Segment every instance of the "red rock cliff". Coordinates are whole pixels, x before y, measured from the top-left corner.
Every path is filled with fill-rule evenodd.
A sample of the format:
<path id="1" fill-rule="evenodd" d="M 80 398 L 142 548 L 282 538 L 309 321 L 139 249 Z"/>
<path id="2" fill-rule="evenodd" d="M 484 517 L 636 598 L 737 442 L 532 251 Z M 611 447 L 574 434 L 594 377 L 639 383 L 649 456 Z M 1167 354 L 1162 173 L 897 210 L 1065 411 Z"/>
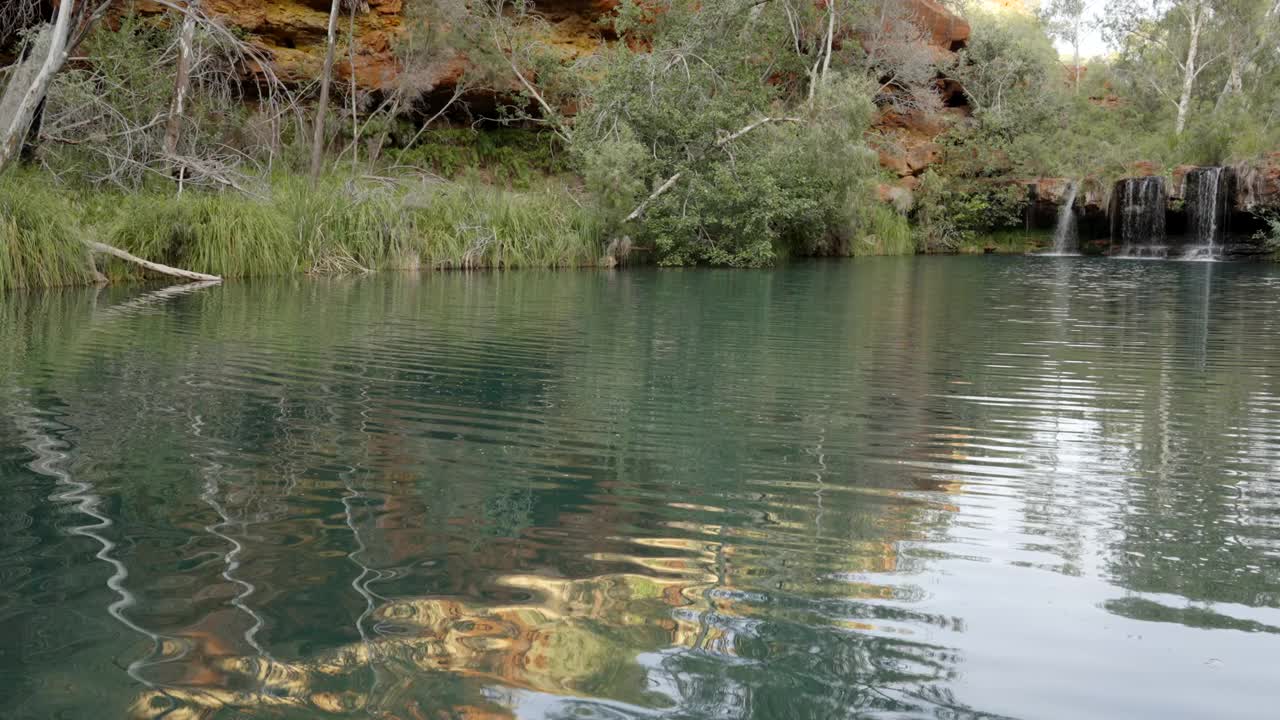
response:
<path id="1" fill-rule="evenodd" d="M 228 24 L 245 32 L 254 44 L 268 53 L 281 77 L 290 80 L 308 80 L 314 76 L 322 60 L 330 0 L 204 0 L 204 10 Z M 355 69 L 359 82 L 366 87 L 385 87 L 396 79 L 398 68 L 391 45 L 405 21 L 405 0 L 366 0 L 370 12 L 356 14 L 356 54 Z M 550 26 L 550 34 L 544 40 L 571 56 L 592 52 L 602 40 L 602 21 L 618 5 L 618 0 L 536 0 L 535 5 Z M 933 47 L 943 52 L 951 52 L 963 46 L 969 37 L 969 25 L 935 0 L 902 0 L 917 24 L 927 31 Z M 459 67 L 443 63 L 437 76 L 426 81 L 447 84 L 456 78 Z M 144 11 L 159 12 L 163 7 L 143 1 L 138 6 Z M 339 72 L 347 72 L 346 63 L 339 62 Z M 346 36 L 346 18 L 339 27 Z"/>

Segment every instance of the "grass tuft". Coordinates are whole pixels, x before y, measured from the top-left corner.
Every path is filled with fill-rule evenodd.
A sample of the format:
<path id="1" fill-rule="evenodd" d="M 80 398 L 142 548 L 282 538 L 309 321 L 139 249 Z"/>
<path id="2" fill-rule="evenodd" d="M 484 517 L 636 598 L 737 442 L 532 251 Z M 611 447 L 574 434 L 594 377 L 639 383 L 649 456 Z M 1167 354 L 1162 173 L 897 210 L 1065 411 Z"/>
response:
<path id="1" fill-rule="evenodd" d="M 859 208 L 855 215 L 857 233 L 851 245 L 851 254 L 855 256 L 880 255 L 906 255 L 915 253 L 917 244 L 915 236 L 907 218 L 895 210 L 892 206 L 878 202 L 869 202 Z"/>
<path id="2" fill-rule="evenodd" d="M 407 198 L 413 218 L 416 239 L 425 263 L 431 267 L 445 269 L 509 268 L 557 268 L 590 266 L 600 262 L 603 225 L 596 215 L 581 208 L 565 190 L 547 189 L 522 193 L 514 193 L 490 187 L 471 185 L 447 185 L 434 188 L 427 192 Z"/>
<path id="3" fill-rule="evenodd" d="M 64 286 L 88 282 L 91 277 L 87 249 L 79 239 L 79 228 L 75 225 L 76 210 L 63 194 L 47 182 L 22 174 L 11 173 L 0 177 L 0 291 L 18 288 Z"/>
<path id="4" fill-rule="evenodd" d="M 261 275 L 278 275 L 299 271 L 300 254 L 286 218 L 276 208 L 257 200 L 240 195 L 224 193 L 188 193 L 178 197 L 149 195 L 131 196 L 124 199 L 123 209 L 105 231 L 106 242 L 148 259 L 190 270 L 233 278 Z"/>

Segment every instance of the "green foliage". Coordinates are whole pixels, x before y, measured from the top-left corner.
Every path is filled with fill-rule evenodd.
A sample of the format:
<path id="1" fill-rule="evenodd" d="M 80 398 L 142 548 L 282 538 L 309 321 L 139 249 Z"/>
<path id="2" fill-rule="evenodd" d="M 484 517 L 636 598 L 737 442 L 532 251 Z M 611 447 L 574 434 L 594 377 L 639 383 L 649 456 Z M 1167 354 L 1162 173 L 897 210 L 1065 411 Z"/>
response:
<path id="1" fill-rule="evenodd" d="M 84 191 L 76 203 L 66 199 L 70 191 L 21 174 L 0 179 L 0 290 L 87 283 L 91 278 L 87 250 L 78 238 L 85 234 L 154 262 L 230 278 L 282 275 L 303 272 L 326 274 L 426 267 L 444 269 L 583 267 L 600 263 L 603 227 L 596 212 L 582 207 L 568 189 L 549 183 L 527 192 L 513 192 L 474 182 L 415 184 L 359 187 L 335 178 L 325 178 L 316 186 L 299 177 L 278 177 L 267 199 L 226 192 L 189 191 L 178 197 L 169 192 L 113 193 Z M 141 268 L 113 258 L 102 266 L 108 277 L 118 280 L 141 278 Z"/>
<path id="2" fill-rule="evenodd" d="M 356 193 L 329 177 L 317 188 L 297 178 L 287 178 L 276 183 L 273 206 L 285 217 L 300 255 L 298 263 L 310 272 L 333 273 L 389 268 L 416 267 L 412 224 L 404 211 L 403 204 L 395 194 L 383 191 Z"/>
<path id="3" fill-rule="evenodd" d="M 597 264 L 600 253 L 600 227 L 593 214 L 578 205 L 567 191 L 549 186 L 521 194 L 474 183 L 440 183 L 419 187 L 355 188 L 330 177 L 314 187 L 300 178 L 279 178 L 268 201 L 230 193 L 188 193 L 176 198 L 148 194 L 125 197 L 119 213 L 107 224 L 106 241 L 143 257 L 178 267 L 230 277 L 278 275 L 300 272 L 325 273 L 359 272 L 382 269 L 453 268 L 573 267 Z M 116 274 L 130 270 L 113 265 Z"/>
<path id="4" fill-rule="evenodd" d="M 447 269 L 580 267 L 595 265 L 600 261 L 602 229 L 596 214 L 579 206 L 566 190 L 549 187 L 525 193 L 513 193 L 482 185 L 462 183 L 438 186 L 407 197 L 404 202 L 411 216 L 412 239 L 421 253 L 422 261 L 430 267 Z"/>
<path id="5" fill-rule="evenodd" d="M 961 82 L 980 125 L 992 131 L 1012 136 L 1021 128 L 1052 114 L 1054 109 L 1044 107 L 1044 102 L 1056 95 L 1065 76 L 1061 71 L 1057 53 L 1038 19 L 1018 13 L 993 13 L 974 11 L 969 14 L 973 34 L 968 46 L 960 52 L 953 70 L 954 77 Z"/>
<path id="6" fill-rule="evenodd" d="M 74 223 L 75 209 L 55 187 L 39 178 L 25 174 L 0 174 L 0 292 L 15 288 L 60 286 L 86 282 L 90 278 L 86 247 L 79 240 L 79 229 Z"/>
<path id="7" fill-rule="evenodd" d="M 124 198 L 122 211 L 105 232 L 106 242 L 145 258 L 195 271 L 233 278 L 254 275 L 279 275 L 301 270 L 299 245 L 291 235 L 285 216 L 270 205 L 241 195 L 218 193 L 188 193 L 176 198 L 150 195 L 134 195 Z"/>
<path id="8" fill-rule="evenodd" d="M 991 182 L 974 182 L 959 178 L 943 176 L 930 169 L 924 175 L 919 189 L 914 217 L 923 249 L 927 251 L 956 251 L 974 242 L 978 235 L 1019 223 L 1026 200 L 1025 190 L 1021 186 L 1001 181 Z"/>
<path id="9" fill-rule="evenodd" d="M 879 202 L 861 202 L 854 212 L 855 230 L 849 249 L 849 254 L 855 256 L 878 255 L 903 255 L 915 252 L 917 243 L 915 235 L 906 216 L 898 212 L 892 206 Z"/>
<path id="10" fill-rule="evenodd" d="M 1255 239 L 1262 241 L 1271 252 L 1275 258 L 1280 259 L 1280 210 L 1271 209 L 1258 212 L 1258 216 L 1265 226 L 1255 234 Z"/>
<path id="11" fill-rule="evenodd" d="M 389 156 L 395 164 L 427 168 L 445 177 L 452 178 L 478 170 L 486 172 L 497 182 L 522 189 L 534 186 L 543 175 L 566 173 L 569 169 L 568 155 L 562 149 L 560 139 L 554 133 L 511 128 L 497 128 L 480 131 L 466 128 L 427 130 L 413 148 L 389 151 Z"/>
<path id="12" fill-rule="evenodd" d="M 802 87 L 787 80 L 810 73 L 806 57 L 794 51 L 785 8 L 737 0 L 714 5 L 671 1 L 657 18 L 646 14 L 646 5 L 623 3 L 621 29 L 642 34 L 649 48 L 639 53 L 623 42 L 602 55 L 574 134 L 575 157 L 592 194 L 610 222 L 612 233 L 630 235 L 637 246 L 653 248 L 659 263 L 669 265 L 706 264 L 756 268 L 773 263 L 780 254 L 839 254 L 849 252 L 854 200 L 868 197 L 875 164 L 862 139 L 872 112 L 868 82 L 860 75 L 831 73 L 817 85 L 811 102 Z M 643 204 L 642 216 L 624 227 L 624 219 Z M 765 83 L 770 74 L 785 79 Z"/>
<path id="13" fill-rule="evenodd" d="M 959 246 L 956 251 L 963 254 L 980 254 L 984 253 L 1007 254 L 1025 254 L 1046 248 L 1052 244 L 1052 230 L 1028 230 L 1021 228 L 1007 228 L 975 236 L 969 241 Z"/>

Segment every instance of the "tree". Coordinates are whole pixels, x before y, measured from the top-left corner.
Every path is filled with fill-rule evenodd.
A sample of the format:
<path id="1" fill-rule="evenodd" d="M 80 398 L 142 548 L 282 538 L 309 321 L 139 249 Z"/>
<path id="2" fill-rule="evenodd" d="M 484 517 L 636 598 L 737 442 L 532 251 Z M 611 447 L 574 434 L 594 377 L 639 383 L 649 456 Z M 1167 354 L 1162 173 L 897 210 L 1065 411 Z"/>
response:
<path id="1" fill-rule="evenodd" d="M 62 0 L 53 24 L 43 26 L 25 52 L 26 57 L 12 72 L 4 93 L 0 98 L 0 173 L 18 155 L 32 122 L 54 76 L 65 63 L 68 53 L 68 43 L 74 24 L 77 6 L 74 0 Z"/>
<path id="2" fill-rule="evenodd" d="M 885 104 L 900 112 L 920 111 L 928 113 L 937 110 L 941 104 L 936 82 L 939 70 L 938 59 L 931 45 L 932 37 L 919 17 L 908 4 L 895 0 L 874 0 L 869 9 L 859 19 L 856 25 L 864 50 L 864 72 L 880 84 L 876 94 L 877 103 Z"/>
<path id="3" fill-rule="evenodd" d="M 323 156 L 325 144 L 326 119 L 336 53 L 338 22 L 341 10 L 345 7 L 351 12 L 352 33 L 354 33 L 355 11 L 366 12 L 368 8 L 365 0 L 331 0 L 326 39 L 326 52 L 320 79 L 320 93 L 315 113 L 310 174 L 313 183 L 317 181 L 323 168 Z"/>
<path id="4" fill-rule="evenodd" d="M 1124 0 L 1110 6 L 1105 26 L 1108 37 L 1132 60 L 1128 66 L 1139 75 L 1148 87 L 1175 107 L 1174 133 L 1179 136 L 1185 130 L 1197 81 L 1204 71 L 1227 54 L 1224 50 L 1206 48 L 1204 44 L 1216 15 L 1209 0 L 1151 0 L 1149 6 L 1140 0 Z"/>
<path id="5" fill-rule="evenodd" d="M 662 5 L 660 13 L 648 14 L 653 4 L 625 3 L 618 27 L 624 40 L 599 57 L 574 125 L 574 150 L 591 191 L 609 215 L 619 250 L 629 242 L 654 249 L 661 264 L 769 265 L 780 250 L 813 253 L 843 252 L 854 224 L 847 213 L 865 178 L 874 177 L 874 158 L 862 140 L 871 114 L 870 85 L 860 73 L 849 73 L 848 53 L 841 53 L 834 42 L 841 24 L 836 5 L 828 4 L 811 14 L 794 4 L 731 0 L 713 5 L 692 0 L 673 0 Z"/>
<path id="6" fill-rule="evenodd" d="M 171 159 L 177 156 L 182 130 L 182 120 L 190 87 L 191 64 L 194 47 L 194 37 L 196 25 L 196 15 L 199 9 L 199 0 L 189 0 L 186 7 L 179 35 L 178 50 L 175 72 L 174 90 L 167 123 L 164 142 L 164 153 Z M 185 169 L 178 168 L 176 177 L 180 193 Z"/>
<path id="7" fill-rule="evenodd" d="M 973 27 L 973 35 L 968 46 L 960 52 L 952 74 L 961 84 L 973 110 L 981 122 L 990 125 L 1012 126 L 1039 112 L 1046 98 L 1054 93 L 1061 85 L 1054 72 L 1058 66 L 1057 53 L 1041 30 L 1037 20 L 1010 14 L 999 15 L 976 12 L 970 16 Z"/>
<path id="8" fill-rule="evenodd" d="M 1245 76 L 1256 69 L 1256 61 L 1267 49 L 1275 47 L 1276 39 L 1280 32 L 1280 0 L 1214 0 L 1214 11 L 1220 22 L 1226 44 L 1228 71 L 1215 105 L 1218 109 L 1232 96 L 1245 97 Z"/>
<path id="9" fill-rule="evenodd" d="M 1074 92 L 1079 92 L 1081 69 L 1080 47 L 1083 36 L 1083 24 L 1085 16 L 1085 0 L 1051 0 L 1042 8 L 1041 17 L 1049 34 L 1066 42 L 1072 47 L 1072 70 L 1074 77 Z"/>
<path id="10" fill-rule="evenodd" d="M 329 17 L 327 27 L 326 53 L 320 80 L 320 93 L 314 120 L 310 175 L 313 183 L 317 181 L 322 170 L 325 141 L 325 119 L 329 97 L 336 47 L 337 24 L 343 0 L 331 0 Z"/>

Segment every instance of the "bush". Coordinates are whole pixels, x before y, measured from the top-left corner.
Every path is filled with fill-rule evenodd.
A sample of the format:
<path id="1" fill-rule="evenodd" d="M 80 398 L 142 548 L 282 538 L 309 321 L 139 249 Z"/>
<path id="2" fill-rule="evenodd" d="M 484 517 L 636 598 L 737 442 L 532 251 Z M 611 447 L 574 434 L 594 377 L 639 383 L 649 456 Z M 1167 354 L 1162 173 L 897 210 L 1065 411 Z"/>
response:
<path id="1" fill-rule="evenodd" d="M 878 171 L 862 137 L 873 113 L 871 84 L 859 73 L 831 72 L 811 100 L 805 90 L 796 93 L 793 79 L 808 72 L 788 39 L 788 17 L 783 7 L 752 7 L 738 1 L 711 6 L 695 3 L 674 4 L 652 24 L 643 22 L 645 51 L 632 51 L 625 42 L 602 54 L 574 131 L 575 157 L 594 200 L 603 210 L 613 236 L 628 236 L 636 246 L 652 249 L 661 265 L 703 264 L 742 267 L 764 267 L 786 254 L 822 255 L 850 253 L 855 224 L 853 208 L 870 199 L 870 187 Z M 629 223 L 624 218 L 646 202 L 642 216 Z M 760 81 L 773 74 L 777 83 Z M 650 202 L 650 193 L 666 188 Z"/>
<path id="2" fill-rule="evenodd" d="M 430 130 L 422 134 L 413 147 L 388 151 L 389 157 L 397 164 L 426 168 L 444 177 L 453 178 L 479 170 L 485 171 L 502 184 L 521 189 L 532 187 L 542 177 L 569 171 L 569 159 L 555 133 L 514 128 L 492 128 L 481 131 L 466 128 Z"/>
<path id="3" fill-rule="evenodd" d="M 1258 216 L 1264 224 L 1264 228 L 1255 233 L 1255 239 L 1262 241 L 1278 260 L 1280 257 L 1280 211 L 1267 209 L 1260 212 Z"/>
<path id="4" fill-rule="evenodd" d="M 948 178 L 930 170 L 925 173 L 917 196 L 917 204 L 914 216 L 923 250 L 931 252 L 942 251 L 955 251 L 972 242 L 978 235 L 1019 224 L 1027 197 L 1021 186 L 1000 182 L 967 182 L 962 179 Z"/>

